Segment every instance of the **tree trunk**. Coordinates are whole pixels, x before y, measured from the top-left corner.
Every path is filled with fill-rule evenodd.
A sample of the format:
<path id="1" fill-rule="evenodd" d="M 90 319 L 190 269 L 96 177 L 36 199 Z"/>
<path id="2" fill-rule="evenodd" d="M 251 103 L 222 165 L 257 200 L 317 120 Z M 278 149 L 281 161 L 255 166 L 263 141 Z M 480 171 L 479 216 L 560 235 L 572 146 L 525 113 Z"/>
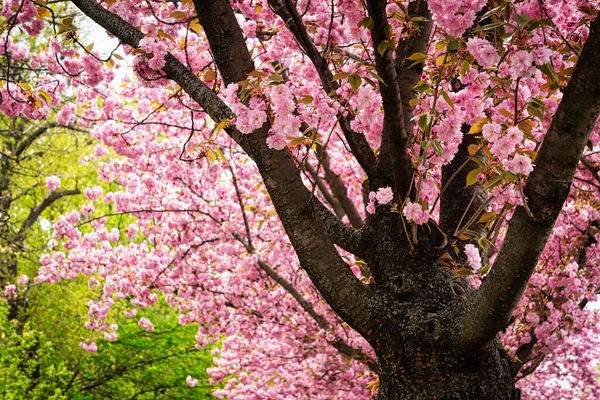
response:
<path id="1" fill-rule="evenodd" d="M 520 398 L 519 390 L 514 387 L 514 380 L 510 370 L 509 363 L 497 340 L 468 354 L 458 354 L 450 349 L 439 348 L 423 345 L 418 337 L 411 343 L 405 343 L 401 346 L 392 344 L 377 350 L 380 368 L 379 378 L 380 384 L 378 400 L 421 399 L 468 400 L 516 400 Z"/>
<path id="2" fill-rule="evenodd" d="M 447 251 L 438 249 L 429 243 L 427 225 L 416 232 L 416 236 L 409 233 L 415 250 L 406 245 L 404 229 L 392 213 L 369 220 L 372 231 L 364 232 L 367 236 L 379 238 L 363 242 L 366 259 L 375 279 L 374 287 L 376 300 L 372 305 L 371 314 L 375 316 L 371 333 L 366 335 L 378 358 L 380 385 L 378 399 L 384 400 L 411 399 L 432 399 L 515 400 L 521 397 L 514 385 L 514 379 L 509 360 L 497 337 L 490 342 L 475 348 L 461 348 L 458 331 L 459 316 L 468 310 L 470 300 L 474 298 L 475 291 L 465 278 L 456 276 L 454 271 L 440 263 L 440 253 Z"/>

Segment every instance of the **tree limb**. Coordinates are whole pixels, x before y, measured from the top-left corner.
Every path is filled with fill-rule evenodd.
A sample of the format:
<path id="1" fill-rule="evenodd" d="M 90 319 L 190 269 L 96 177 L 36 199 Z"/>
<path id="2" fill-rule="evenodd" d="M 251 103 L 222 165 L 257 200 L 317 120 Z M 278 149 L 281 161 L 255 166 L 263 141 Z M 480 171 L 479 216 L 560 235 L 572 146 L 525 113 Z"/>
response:
<path id="1" fill-rule="evenodd" d="M 387 47 L 382 53 L 379 48 L 380 44 L 390 39 L 387 34 L 389 27 L 386 10 L 387 0 L 367 0 L 369 16 L 373 19 L 374 23 L 371 33 L 376 68 L 377 72 L 384 81 L 379 83 L 380 92 L 383 100 L 384 118 L 384 124 L 378 168 L 381 175 L 385 176 L 388 185 L 393 182 L 395 192 L 400 194 L 403 199 L 408 193 L 413 173 L 410 158 L 406 152 L 409 142 L 405 125 L 402 101 L 398 85 L 393 52 Z"/>
<path id="2" fill-rule="evenodd" d="M 56 191 L 52 192 L 45 198 L 33 209 L 25 220 L 22 224 L 17 237 L 22 237 L 25 231 L 31 227 L 37 220 L 44 210 L 51 205 L 57 200 L 63 197 L 81 194 L 81 191 L 78 189 L 72 189 L 74 190 Z"/>
<path id="3" fill-rule="evenodd" d="M 419 63 L 411 67 L 413 61 L 406 59 L 411 55 L 417 52 L 427 54 L 429 42 L 433 25 L 431 13 L 425 0 L 417 0 L 409 3 L 408 10 L 409 17 L 420 17 L 427 20 L 419 23 L 420 29 L 404 40 L 399 42 L 396 51 L 396 80 L 399 87 L 404 115 L 404 121 L 408 137 L 412 137 L 414 124 L 410 121 L 413 116 L 411 107 L 409 102 L 418 93 L 414 86 L 421 80 L 421 76 L 423 69 L 423 63 Z"/>
<path id="4" fill-rule="evenodd" d="M 316 185 L 326 201 L 331 207 L 338 218 L 343 218 L 346 214 L 340 203 L 329 190 L 324 182 L 310 162 L 305 162 L 304 167 L 311 177 L 313 178 Z"/>
<path id="5" fill-rule="evenodd" d="M 329 69 L 327 62 L 315 46 L 302 21 L 301 17 L 290 0 L 283 0 L 285 5 L 278 0 L 269 0 L 269 4 L 273 10 L 286 24 L 300 46 L 305 52 L 315 67 L 317 71 L 324 89 L 327 94 L 339 88 L 338 82 L 333 81 L 333 75 Z M 373 179 L 376 174 L 375 166 L 377 162 L 374 154 L 364 135 L 353 130 L 350 126 L 350 119 L 339 114 L 338 118 L 340 127 L 350 147 L 352 153 L 368 176 Z"/>
<path id="6" fill-rule="evenodd" d="M 331 168 L 331 160 L 326 150 L 321 145 L 317 145 L 317 155 L 318 155 L 325 174 L 325 178 L 329 185 L 334 195 L 339 202 L 352 226 L 357 229 L 363 226 L 364 222 L 357 209 L 353 201 L 347 196 L 347 189 L 343 181 L 339 175 L 334 173 Z"/>
<path id="7" fill-rule="evenodd" d="M 256 254 L 255 249 L 245 240 L 238 234 L 234 232 L 233 237 L 240 242 L 250 254 L 257 255 L 257 264 L 266 274 L 282 287 L 297 301 L 300 306 L 317 324 L 320 328 L 326 331 L 330 330 L 331 326 L 327 320 L 315 310 L 312 304 L 287 280 L 276 271 Z M 368 356 L 358 349 L 352 347 L 340 338 L 330 344 L 341 353 L 352 358 L 354 358 L 368 365 L 373 371 L 377 371 L 377 364 Z"/>
<path id="8" fill-rule="evenodd" d="M 600 17 L 591 24 L 589 37 L 583 48 L 582 53 L 539 151 L 535 169 L 531 174 L 524 192 L 532 215 L 528 216 L 523 207 L 518 207 L 509 225 L 507 234 L 493 267 L 481 286 L 467 311 L 461 316 L 459 340 L 462 347 L 466 348 L 489 341 L 501 330 L 505 328 L 513 311 L 522 295 L 568 194 L 573 177 L 591 131 L 600 113 L 600 82 L 597 78 L 600 74 Z"/>
<path id="9" fill-rule="evenodd" d="M 360 333 L 366 334 L 370 316 L 367 305 L 370 298 L 370 290 L 357 279 L 337 252 L 327 234 L 326 228 L 312 206 L 320 204 L 302 182 L 299 172 L 288 149 L 280 151 L 269 148 L 266 144 L 269 126 L 265 125 L 250 135 L 241 135 L 233 125 L 225 130 L 256 163 L 280 218 L 299 258 L 300 263 L 324 298 L 341 317 Z M 226 84 L 234 82 L 247 71 L 254 70 L 246 48 L 242 54 L 231 54 L 228 49 L 232 46 L 237 49 L 243 48 L 240 44 L 233 45 L 234 41 L 243 41 L 243 37 L 228 0 L 196 0 L 194 4 L 213 53 L 225 51 L 214 59 L 230 63 L 228 67 L 217 65 Z M 168 52 L 163 70 L 167 77 L 175 81 L 216 121 L 232 117 L 231 111 L 199 78 Z M 137 48 L 144 34 L 118 16 L 106 10 L 94 0 L 71 0 L 75 5 L 89 17 L 128 45 Z M 226 36 L 216 25 L 227 26 L 229 30 Z"/>

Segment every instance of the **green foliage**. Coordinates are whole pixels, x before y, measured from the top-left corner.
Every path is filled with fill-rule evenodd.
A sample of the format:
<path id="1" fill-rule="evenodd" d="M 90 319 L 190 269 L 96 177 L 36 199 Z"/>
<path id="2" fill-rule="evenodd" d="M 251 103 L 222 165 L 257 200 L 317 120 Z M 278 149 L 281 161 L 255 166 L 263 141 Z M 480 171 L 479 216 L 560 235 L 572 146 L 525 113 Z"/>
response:
<path id="1" fill-rule="evenodd" d="M 136 320 L 117 316 L 113 320 L 119 324 L 119 339 L 113 343 L 98 339 L 98 353 L 85 353 L 78 345 L 79 341 L 88 335 L 83 327 L 86 304 L 77 299 L 86 291 L 83 279 L 72 282 L 43 287 L 44 294 L 77 293 L 66 297 L 43 312 L 39 312 L 41 304 L 34 304 L 29 308 L 39 315 L 25 323 L 20 333 L 15 321 L 7 321 L 7 303 L 0 303 L 0 392 L 2 400 L 39 399 L 74 399 L 81 400 L 104 399 L 210 399 L 212 387 L 208 382 L 206 370 L 212 363 L 210 349 L 194 349 L 193 344 L 196 331 L 194 326 L 179 326 L 175 312 L 163 302 L 139 314 L 154 321 L 156 332 L 148 333 L 137 326 Z M 185 380 L 189 374 L 200 382 L 193 388 L 188 387 Z M 46 300 L 45 296 L 38 294 L 37 298 Z"/>

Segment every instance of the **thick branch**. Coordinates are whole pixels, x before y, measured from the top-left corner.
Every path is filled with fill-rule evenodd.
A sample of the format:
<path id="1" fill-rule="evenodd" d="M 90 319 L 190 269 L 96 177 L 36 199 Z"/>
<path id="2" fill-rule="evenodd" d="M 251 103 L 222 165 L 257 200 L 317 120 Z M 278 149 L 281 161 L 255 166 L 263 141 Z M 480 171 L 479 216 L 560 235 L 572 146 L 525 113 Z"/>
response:
<path id="1" fill-rule="evenodd" d="M 367 2 L 369 14 L 374 23 L 371 33 L 373 48 L 377 50 L 374 53 L 376 70 L 384 82 L 379 84 L 380 92 L 383 100 L 384 118 L 384 125 L 378 169 L 381 174 L 386 177 L 389 183 L 393 182 L 396 193 L 400 193 L 402 197 L 407 196 L 413 172 L 409 156 L 406 152 L 409 142 L 405 125 L 401 95 L 398 85 L 393 52 L 387 47 L 382 55 L 379 48 L 381 43 L 390 39 L 386 33 L 390 30 L 386 12 L 387 0 L 371 0 Z"/>
<path id="2" fill-rule="evenodd" d="M 168 76 L 179 84 L 207 113 L 214 121 L 220 121 L 224 119 L 232 117 L 232 112 L 218 97 L 215 93 L 202 82 L 193 72 L 189 70 L 171 54 L 167 53 L 163 70 Z M 144 38 L 144 34 L 120 17 L 108 11 L 95 1 L 89 0 L 71 0 L 73 4 L 77 7 L 92 20 L 114 35 L 124 43 L 129 45 L 135 48 L 139 48 L 139 42 Z"/>
<path id="3" fill-rule="evenodd" d="M 575 171 L 592 129 L 600 113 L 600 65 L 600 17 L 591 24 L 590 35 L 583 48 L 582 53 L 540 149 L 535 168 L 528 181 L 524 192 L 533 217 L 529 217 L 523 207 L 518 207 L 511 221 L 502 247 L 488 277 L 484 280 L 469 310 L 462 316 L 460 337 L 464 348 L 491 340 L 501 330 L 505 328 L 513 311 L 522 295 L 567 196 Z"/>
<path id="4" fill-rule="evenodd" d="M 301 17 L 290 0 L 283 0 L 285 5 L 278 0 L 269 0 L 269 4 L 273 10 L 287 25 L 301 47 L 305 52 L 315 67 L 317 71 L 324 89 L 327 94 L 335 90 L 340 86 L 333 80 L 333 76 L 329 68 L 327 62 L 315 46 L 312 39 L 306 30 Z M 350 126 L 350 119 L 339 114 L 339 124 L 353 154 L 369 178 L 374 178 L 376 173 L 375 168 L 377 162 L 375 156 L 364 135 L 353 130 Z"/>
<path id="5" fill-rule="evenodd" d="M 404 120 L 408 138 L 412 137 L 414 124 L 410 122 L 412 116 L 412 108 L 409 103 L 412 98 L 416 96 L 417 92 L 415 86 L 421 79 L 423 68 L 423 63 L 419 63 L 411 67 L 414 62 L 406 58 L 417 52 L 427 54 L 428 46 L 433 24 L 430 12 L 426 0 L 418 0 L 410 3 L 408 7 L 409 16 L 425 18 L 428 21 L 420 22 L 420 29 L 404 40 L 398 43 L 396 50 L 396 65 L 397 83 L 399 87 L 404 115 Z"/>
<path id="6" fill-rule="evenodd" d="M 22 141 L 20 142 L 15 150 L 15 157 L 19 157 L 30 145 L 42 135 L 50 128 L 52 124 L 47 124 L 49 125 L 39 127 L 30 134 Z"/>
<path id="7" fill-rule="evenodd" d="M 234 126 L 225 130 L 256 163 L 275 207 L 300 260 L 302 266 L 325 299 L 338 314 L 354 328 L 365 335 L 370 318 L 366 307 L 369 297 L 369 289 L 356 278 L 337 252 L 328 236 L 323 223 L 311 205 L 320 204 L 303 184 L 298 170 L 289 151 L 279 151 L 268 148 L 266 144 L 269 126 L 265 126 L 249 135 L 241 135 Z M 195 4 L 198 12 L 204 22 L 203 26 L 213 53 L 223 50 L 225 54 L 215 55 L 215 60 L 232 63 L 227 66 L 217 65 L 225 82 L 232 83 L 247 71 L 253 69 L 245 53 L 232 55 L 227 51 L 229 45 L 242 50 L 242 45 L 232 43 L 243 38 L 228 0 L 209 1 L 197 0 Z M 232 116 L 231 111 L 197 76 L 168 52 L 163 69 L 167 77 L 177 82 L 216 122 Z M 94 0 L 71 0 L 74 4 L 93 20 L 130 46 L 137 47 L 144 35 L 124 20 L 106 10 Z M 216 24 L 229 27 L 226 35 L 220 34 Z"/>
<path id="8" fill-rule="evenodd" d="M 467 135 L 465 134 L 455 157 L 449 164 L 442 167 L 442 185 L 443 191 L 440 195 L 440 221 L 439 225 L 444 232 L 451 234 L 460 228 L 459 225 L 461 221 L 463 226 L 486 201 L 487 195 L 480 184 L 475 184 L 466 188 L 466 179 L 470 171 L 480 166 L 473 160 L 475 157 L 484 158 L 484 154 L 479 154 L 471 156 L 468 151 L 468 146 L 479 144 L 480 140 L 474 135 Z M 470 230 L 479 231 L 475 227 Z"/>

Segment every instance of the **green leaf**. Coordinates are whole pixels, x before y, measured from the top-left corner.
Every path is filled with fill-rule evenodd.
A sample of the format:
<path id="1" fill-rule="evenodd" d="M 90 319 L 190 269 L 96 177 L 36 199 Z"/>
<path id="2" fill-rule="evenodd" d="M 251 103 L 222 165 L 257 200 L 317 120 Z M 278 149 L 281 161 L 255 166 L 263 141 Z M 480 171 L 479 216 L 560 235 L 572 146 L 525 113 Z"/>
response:
<path id="1" fill-rule="evenodd" d="M 372 18 L 370 17 L 364 17 L 358 24 L 358 28 L 363 27 L 370 30 L 373 28 L 374 24 L 374 22 Z"/>
<path id="2" fill-rule="evenodd" d="M 351 75 L 347 72 L 340 72 L 333 75 L 332 80 L 335 80 L 333 81 L 344 79 Z"/>
<path id="3" fill-rule="evenodd" d="M 560 83 L 559 78 L 551 63 L 546 63 L 546 64 L 538 66 L 537 67 L 542 73 L 550 78 L 554 83 L 558 85 Z"/>
<path id="4" fill-rule="evenodd" d="M 423 53 L 417 52 L 416 52 L 412 54 L 406 59 L 413 61 L 424 61 L 426 58 L 427 60 L 427 55 Z"/>
<path id="5" fill-rule="evenodd" d="M 367 72 L 381 83 L 385 85 L 385 82 L 382 77 L 381 77 L 377 74 L 376 73 L 369 70 L 367 70 Z"/>
<path id="6" fill-rule="evenodd" d="M 307 95 L 303 95 L 299 100 L 300 103 L 305 104 L 311 104 L 314 100 L 313 96 Z"/>
<path id="7" fill-rule="evenodd" d="M 431 120 L 431 116 L 428 114 L 421 114 L 419 117 L 418 124 L 419 128 L 425 133 L 426 132 L 428 133 L 430 128 L 429 128 Z"/>
<path id="8" fill-rule="evenodd" d="M 377 48 L 377 52 L 383 57 L 383 56 L 388 48 L 389 46 L 389 42 L 386 40 L 383 41 L 378 44 Z"/>
<path id="9" fill-rule="evenodd" d="M 459 270 L 454 271 L 454 277 L 463 277 L 475 275 L 475 274 L 472 270 L 464 268 L 457 269 Z"/>
<path id="10" fill-rule="evenodd" d="M 454 109 L 454 104 L 449 95 L 446 91 L 442 90 L 441 93 L 442 96 L 448 105 L 453 109 Z"/>
<path id="11" fill-rule="evenodd" d="M 466 183 L 465 187 L 467 187 L 471 186 L 479 181 L 478 179 L 478 175 L 483 172 L 484 172 L 484 168 L 477 168 L 469 172 L 466 178 Z"/>
<path id="12" fill-rule="evenodd" d="M 499 21 L 497 22 L 491 23 L 483 26 L 477 27 L 478 28 L 474 29 L 474 32 L 480 32 L 493 29 L 498 28 L 507 24 L 506 23 L 505 21 Z"/>
<path id="13" fill-rule="evenodd" d="M 169 16 L 169 18 L 179 19 L 184 18 L 186 17 L 186 13 L 182 11 L 173 11 Z"/>
<path id="14" fill-rule="evenodd" d="M 486 223 L 492 221 L 497 217 L 497 213 L 495 212 L 486 212 L 484 213 L 483 213 L 478 222 L 482 223 Z"/>
<path id="15" fill-rule="evenodd" d="M 433 141 L 432 145 L 437 154 L 441 156 L 442 154 L 443 156 L 443 149 L 439 141 Z"/>
<path id="16" fill-rule="evenodd" d="M 355 91 L 360 87 L 361 83 L 362 82 L 361 77 L 356 74 L 352 74 L 349 78 L 349 82 L 352 87 Z"/>
<path id="17" fill-rule="evenodd" d="M 513 20 L 520 25 L 524 25 L 528 23 L 531 19 L 532 18 L 525 14 L 516 14 L 514 15 L 513 16 Z"/>
<path id="18" fill-rule="evenodd" d="M 490 10 L 483 15 L 478 22 L 480 22 L 488 18 L 494 14 L 500 11 L 505 7 L 506 7 L 506 4 L 504 4 Z"/>

